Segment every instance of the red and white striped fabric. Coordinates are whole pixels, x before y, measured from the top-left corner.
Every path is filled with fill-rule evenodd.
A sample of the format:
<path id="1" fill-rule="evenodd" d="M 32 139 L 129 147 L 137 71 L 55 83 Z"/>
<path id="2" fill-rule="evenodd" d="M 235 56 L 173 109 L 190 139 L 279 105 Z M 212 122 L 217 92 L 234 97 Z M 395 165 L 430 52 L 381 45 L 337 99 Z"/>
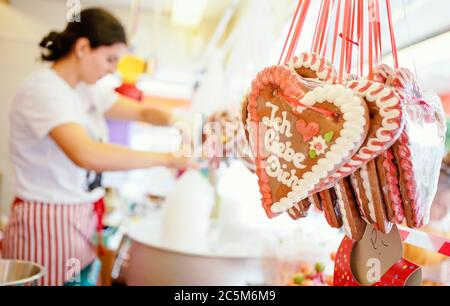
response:
<path id="1" fill-rule="evenodd" d="M 96 257 L 96 247 L 92 244 L 91 239 L 95 233 L 96 217 L 93 204 L 63 205 L 39 203 L 17 199 L 13 205 L 8 226 L 6 228 L 2 254 L 5 259 L 14 259 L 34 262 L 46 267 L 46 276 L 40 281 L 39 285 L 50 286 L 60 286 L 65 284 L 69 277 L 75 276 L 68 273 L 69 269 L 73 269 L 73 261 L 82 269 L 94 261 Z"/>

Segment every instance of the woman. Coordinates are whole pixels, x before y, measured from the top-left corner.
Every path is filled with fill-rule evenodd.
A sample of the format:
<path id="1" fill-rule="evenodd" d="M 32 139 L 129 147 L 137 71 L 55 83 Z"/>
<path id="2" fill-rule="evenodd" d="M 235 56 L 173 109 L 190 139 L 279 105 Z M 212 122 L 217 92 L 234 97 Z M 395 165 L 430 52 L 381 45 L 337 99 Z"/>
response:
<path id="1" fill-rule="evenodd" d="M 40 284 L 47 285 L 62 285 L 68 282 L 72 276 L 92 264 L 96 258 L 96 251 L 91 242 L 95 227 L 94 203 L 98 203 L 105 193 L 89 173 L 100 173 L 104 171 L 118 171 L 159 166 L 185 168 L 190 166 L 190 160 L 170 154 L 159 154 L 134 151 L 120 146 L 104 143 L 97 123 L 104 122 L 104 117 L 147 122 L 156 125 L 169 125 L 171 120 L 170 114 L 162 110 L 139 105 L 110 93 L 105 93 L 95 86 L 96 82 L 106 75 L 115 71 L 118 60 L 126 51 L 126 36 L 123 27 L 115 17 L 102 9 L 89 9 L 81 12 L 81 22 L 70 22 L 62 33 L 51 32 L 39 45 L 44 48 L 43 60 L 53 63 L 51 67 L 35 72 L 24 81 L 14 100 L 10 116 L 11 132 L 10 144 L 15 175 L 15 193 L 17 197 L 12 208 L 4 242 L 3 257 L 35 262 L 47 268 L 47 274 Z"/>

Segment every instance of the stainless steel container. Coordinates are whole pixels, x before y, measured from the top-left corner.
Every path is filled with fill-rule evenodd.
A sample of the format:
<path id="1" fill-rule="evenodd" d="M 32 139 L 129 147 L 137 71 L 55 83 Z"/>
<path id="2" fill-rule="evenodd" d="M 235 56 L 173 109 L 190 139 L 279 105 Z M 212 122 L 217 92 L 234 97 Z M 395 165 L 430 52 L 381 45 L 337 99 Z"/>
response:
<path id="1" fill-rule="evenodd" d="M 36 264 L 29 262 L 13 260 L 0 260 L 0 286 L 35 286 L 40 279 L 45 276 L 45 272 L 44 268 Z"/>

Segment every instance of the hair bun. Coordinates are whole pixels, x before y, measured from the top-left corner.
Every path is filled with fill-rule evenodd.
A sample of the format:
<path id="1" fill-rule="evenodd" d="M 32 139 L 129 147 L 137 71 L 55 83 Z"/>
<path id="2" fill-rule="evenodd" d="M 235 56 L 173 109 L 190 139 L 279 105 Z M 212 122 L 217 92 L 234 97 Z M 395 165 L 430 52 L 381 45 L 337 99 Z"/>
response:
<path id="1" fill-rule="evenodd" d="M 91 8 L 81 11 L 80 15 L 82 22 L 69 22 L 64 31 L 58 33 L 54 31 L 50 32 L 39 44 L 42 49 L 41 60 L 46 61 L 55 62 L 70 55 L 72 50 L 78 39 L 85 38 L 89 40 L 91 50 L 103 46 L 111 46 L 117 43 L 121 43 L 126 44 L 126 35 L 125 30 L 119 21 L 107 11 L 97 8 Z"/>
<path id="2" fill-rule="evenodd" d="M 52 31 L 41 41 L 40 46 L 46 50 L 41 56 L 43 61 L 53 61 L 58 59 L 65 55 L 70 50 L 66 50 L 70 47 L 67 40 L 64 35 L 64 34 Z"/>

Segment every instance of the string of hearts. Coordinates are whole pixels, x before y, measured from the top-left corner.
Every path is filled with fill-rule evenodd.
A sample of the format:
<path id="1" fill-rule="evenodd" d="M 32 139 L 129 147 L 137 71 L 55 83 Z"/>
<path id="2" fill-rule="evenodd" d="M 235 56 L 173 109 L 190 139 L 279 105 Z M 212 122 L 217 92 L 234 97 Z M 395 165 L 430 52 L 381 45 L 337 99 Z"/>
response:
<path id="1" fill-rule="evenodd" d="M 381 62 L 382 54 L 381 11 L 382 7 L 379 2 L 385 2 L 384 8 L 386 12 L 393 58 L 395 68 L 399 68 L 398 59 L 398 54 L 394 30 L 390 0 L 321 0 L 321 4 L 311 47 L 312 52 L 325 56 L 328 50 L 329 38 L 332 31 L 332 41 L 331 60 L 335 63 L 339 44 L 340 44 L 339 65 L 339 72 L 338 83 L 343 83 L 345 73 L 350 76 L 353 66 L 354 48 L 358 48 L 358 68 L 355 75 L 364 76 L 366 59 L 369 79 L 373 80 L 373 67 Z M 308 12 L 311 6 L 311 0 L 299 0 L 289 30 L 278 64 L 287 64 L 294 54 L 302 32 Z M 368 37 L 368 42 L 366 42 L 366 33 Z"/>
<path id="2" fill-rule="evenodd" d="M 383 1 L 387 17 L 394 68 L 399 69 L 398 55 L 390 0 L 321 0 L 321 3 L 310 51 L 320 55 L 326 57 L 330 40 L 330 34 L 332 34 L 331 58 L 333 65 L 339 57 L 339 73 L 337 83 L 342 84 L 344 80 L 344 76 L 352 73 L 354 53 L 354 48 L 358 48 L 358 62 L 356 75 L 362 78 L 368 70 L 368 78 L 373 81 L 374 73 L 374 67 L 381 62 L 382 56 L 381 10 Z M 299 0 L 287 36 L 278 64 L 286 65 L 295 53 L 312 0 Z M 400 231 L 403 242 L 445 255 L 450 257 L 450 239 L 436 236 L 402 227 Z M 283 97 L 286 101 L 295 102 L 291 97 Z M 337 54 L 339 43 L 338 39 L 341 39 L 340 54 Z M 369 37 L 366 43 L 366 33 Z"/>

